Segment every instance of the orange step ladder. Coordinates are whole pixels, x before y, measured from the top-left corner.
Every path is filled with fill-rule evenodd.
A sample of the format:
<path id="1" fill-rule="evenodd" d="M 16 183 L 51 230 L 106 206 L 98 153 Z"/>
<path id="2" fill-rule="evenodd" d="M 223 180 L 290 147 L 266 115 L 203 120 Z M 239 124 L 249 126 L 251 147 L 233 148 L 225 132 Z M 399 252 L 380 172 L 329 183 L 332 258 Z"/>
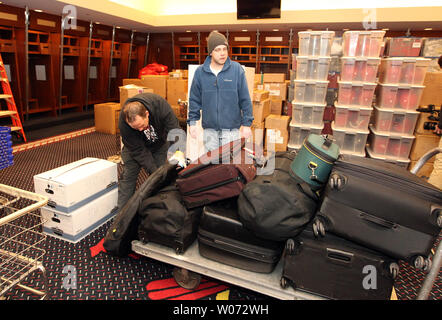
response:
<path id="1" fill-rule="evenodd" d="M 6 117 L 10 117 L 13 125 L 10 125 L 11 131 L 18 132 L 22 137 L 25 143 L 26 142 L 26 138 L 20 118 L 11 89 L 8 78 L 5 66 L 2 59 L 1 54 L 0 55 L 0 80 L 3 91 L 0 95 L 0 99 L 6 100 L 7 110 L 0 109 L 0 118 Z"/>

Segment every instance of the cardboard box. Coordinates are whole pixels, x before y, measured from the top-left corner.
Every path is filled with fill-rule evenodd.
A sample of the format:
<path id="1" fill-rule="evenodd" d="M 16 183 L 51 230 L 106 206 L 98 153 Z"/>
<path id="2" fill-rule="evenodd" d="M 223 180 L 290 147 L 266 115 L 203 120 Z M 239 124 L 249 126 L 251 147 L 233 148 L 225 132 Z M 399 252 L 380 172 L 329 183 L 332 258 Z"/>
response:
<path id="1" fill-rule="evenodd" d="M 167 95 L 167 80 L 169 79 L 169 75 L 143 75 L 141 81 L 142 79 L 142 85 L 148 88 L 154 89 L 153 90 L 153 92 L 161 96 L 166 99 Z"/>
<path id="2" fill-rule="evenodd" d="M 411 149 L 410 156 L 410 161 L 416 161 L 420 159 L 425 153 L 434 148 L 438 147 L 441 137 L 434 134 L 416 134 L 413 145 Z M 436 157 L 434 156 L 428 160 L 427 163 L 433 163 Z"/>
<path id="3" fill-rule="evenodd" d="M 132 85 L 140 86 L 141 88 L 142 84 L 141 79 L 137 78 L 126 78 L 128 79 L 123 79 L 123 86 L 129 85 L 133 84 Z"/>
<path id="4" fill-rule="evenodd" d="M 114 188 L 114 189 L 89 202 L 83 206 L 78 208 L 74 211 L 69 213 L 58 211 L 46 206 L 41 209 L 42 220 L 44 220 L 43 228 L 43 232 L 49 235 L 74 243 L 78 242 L 83 238 L 102 225 L 116 214 L 118 210 L 117 206 L 118 198 L 118 188 Z"/>
<path id="5" fill-rule="evenodd" d="M 269 114 L 270 116 L 270 99 L 266 99 L 266 100 L 259 102 L 253 102 L 253 114 L 254 118 L 253 123 L 258 124 L 259 124 L 265 121 L 265 119 Z"/>
<path id="6" fill-rule="evenodd" d="M 266 135 L 265 142 L 266 146 L 266 150 L 269 150 L 269 144 L 273 143 L 275 147 L 275 151 L 286 151 L 288 143 L 289 138 L 288 125 L 289 127 L 290 118 L 289 116 L 275 115 L 270 114 L 265 121 Z"/>
<path id="7" fill-rule="evenodd" d="M 283 83 L 286 79 L 285 80 L 286 74 L 284 73 L 264 73 L 263 76 L 263 82 L 266 83 Z"/>
<path id="8" fill-rule="evenodd" d="M 282 113 L 283 101 L 280 97 L 272 96 L 271 95 L 270 102 L 270 113 L 276 115 L 281 115 Z"/>
<path id="9" fill-rule="evenodd" d="M 262 147 L 264 147 L 265 127 L 265 122 L 260 122 L 262 123 L 253 123 L 251 127 L 252 134 L 253 138 L 253 143 L 258 145 Z"/>
<path id="10" fill-rule="evenodd" d="M 35 192 L 45 196 L 49 199 L 47 206 L 61 212 L 69 213 L 77 209 L 110 190 L 118 187 L 118 179 L 117 164 L 106 160 L 88 157 L 77 161 L 33 176 Z"/>
<path id="11" fill-rule="evenodd" d="M 264 78 L 264 74 L 262 73 L 258 74 L 255 74 L 254 77 L 254 82 L 257 84 L 263 84 L 264 80 L 263 82 Z"/>
<path id="12" fill-rule="evenodd" d="M 253 90 L 253 96 L 252 101 L 257 102 L 259 102 L 265 100 L 269 98 L 269 91 L 263 90 Z"/>
<path id="13" fill-rule="evenodd" d="M 424 106 L 431 104 L 433 104 L 436 106 L 440 106 L 442 103 L 442 71 L 438 72 L 427 72 L 423 85 L 425 86 L 422 95 L 419 105 Z"/>
<path id="14" fill-rule="evenodd" d="M 287 97 L 287 87 L 286 83 L 265 83 L 262 85 L 258 85 L 257 89 L 262 90 L 270 91 L 269 92 L 269 96 L 279 97 L 283 100 L 285 101 Z"/>
<path id="15" fill-rule="evenodd" d="M 171 72 L 169 72 L 169 78 L 172 79 L 187 79 L 188 77 L 188 70 L 180 69 L 176 69 Z"/>
<path id="16" fill-rule="evenodd" d="M 138 86 L 131 84 L 123 86 L 119 86 L 120 98 L 120 103 L 121 107 L 123 106 L 127 99 L 128 99 L 138 94 L 148 92 L 153 92 L 153 90 L 143 86 Z"/>
<path id="17" fill-rule="evenodd" d="M 177 105 L 180 98 L 183 102 L 187 100 L 188 88 L 188 80 L 186 79 L 168 79 L 167 82 L 167 101 L 168 101 L 170 105 Z"/>
<path id="18" fill-rule="evenodd" d="M 277 129 L 266 129 L 265 134 L 266 132 L 265 139 L 265 147 L 266 151 L 276 151 L 274 152 L 283 151 L 287 151 L 287 148 L 289 136 L 288 132 L 282 132 L 281 130 Z M 273 144 L 274 145 L 273 150 L 270 148 L 269 144 Z"/>
<path id="19" fill-rule="evenodd" d="M 107 103 L 98 104 L 94 105 L 94 113 L 95 131 L 99 132 L 111 134 L 115 134 L 119 132 L 118 123 L 119 116 L 121 108 L 120 103 L 111 102 Z"/>

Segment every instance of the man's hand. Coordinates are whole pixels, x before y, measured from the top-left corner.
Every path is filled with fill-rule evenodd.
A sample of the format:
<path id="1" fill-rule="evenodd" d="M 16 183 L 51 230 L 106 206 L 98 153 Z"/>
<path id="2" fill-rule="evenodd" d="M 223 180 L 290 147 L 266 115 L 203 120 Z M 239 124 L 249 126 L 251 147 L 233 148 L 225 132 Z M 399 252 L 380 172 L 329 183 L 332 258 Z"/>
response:
<path id="1" fill-rule="evenodd" d="M 240 131 L 241 138 L 243 138 L 247 139 L 252 136 L 252 132 L 250 127 L 245 126 L 241 126 Z"/>
<path id="2" fill-rule="evenodd" d="M 179 166 L 183 168 L 185 168 L 187 164 L 186 165 L 186 160 L 183 152 L 182 152 L 178 150 L 174 153 L 174 155 L 169 159 L 169 163 L 173 164 L 177 164 Z"/>
<path id="3" fill-rule="evenodd" d="M 189 130 L 190 136 L 194 139 L 196 139 L 198 134 L 199 129 L 198 128 L 196 125 L 191 125 L 193 126 L 189 126 Z"/>

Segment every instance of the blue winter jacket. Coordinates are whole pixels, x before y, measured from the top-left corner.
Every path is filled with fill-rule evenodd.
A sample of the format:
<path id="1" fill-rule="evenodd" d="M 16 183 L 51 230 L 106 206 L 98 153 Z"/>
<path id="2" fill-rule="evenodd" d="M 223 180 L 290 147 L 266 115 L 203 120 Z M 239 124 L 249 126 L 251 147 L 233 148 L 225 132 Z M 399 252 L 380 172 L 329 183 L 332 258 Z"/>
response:
<path id="1" fill-rule="evenodd" d="M 222 70 L 215 76 L 210 69 L 211 57 L 208 56 L 203 65 L 199 66 L 195 72 L 190 91 L 189 106 L 189 113 L 187 123 L 192 125 L 200 119 L 200 110 L 202 110 L 202 127 L 218 130 L 227 129 L 237 129 L 241 126 L 251 126 L 253 119 L 253 112 L 252 105 L 244 70 L 240 64 L 227 58 Z"/>

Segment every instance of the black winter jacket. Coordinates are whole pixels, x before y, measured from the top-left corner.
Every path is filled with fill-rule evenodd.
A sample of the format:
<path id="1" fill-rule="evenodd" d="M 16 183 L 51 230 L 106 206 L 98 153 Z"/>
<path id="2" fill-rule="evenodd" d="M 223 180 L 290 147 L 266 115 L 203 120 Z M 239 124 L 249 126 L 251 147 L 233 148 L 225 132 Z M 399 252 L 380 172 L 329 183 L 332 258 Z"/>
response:
<path id="1" fill-rule="evenodd" d="M 128 150 L 132 158 L 136 161 L 150 173 L 154 172 L 157 168 L 153 158 L 152 154 L 167 142 L 167 136 L 169 131 L 176 128 L 180 128 L 178 120 L 169 104 L 165 99 L 158 95 L 153 93 L 142 93 L 126 100 L 125 104 L 130 102 L 139 101 L 145 106 L 149 113 L 149 123 L 154 127 L 159 139 L 154 143 L 149 143 L 145 136 L 144 132 L 132 129 L 127 123 L 122 115 L 123 108 L 120 110 L 119 123 L 120 134 L 124 145 Z"/>

